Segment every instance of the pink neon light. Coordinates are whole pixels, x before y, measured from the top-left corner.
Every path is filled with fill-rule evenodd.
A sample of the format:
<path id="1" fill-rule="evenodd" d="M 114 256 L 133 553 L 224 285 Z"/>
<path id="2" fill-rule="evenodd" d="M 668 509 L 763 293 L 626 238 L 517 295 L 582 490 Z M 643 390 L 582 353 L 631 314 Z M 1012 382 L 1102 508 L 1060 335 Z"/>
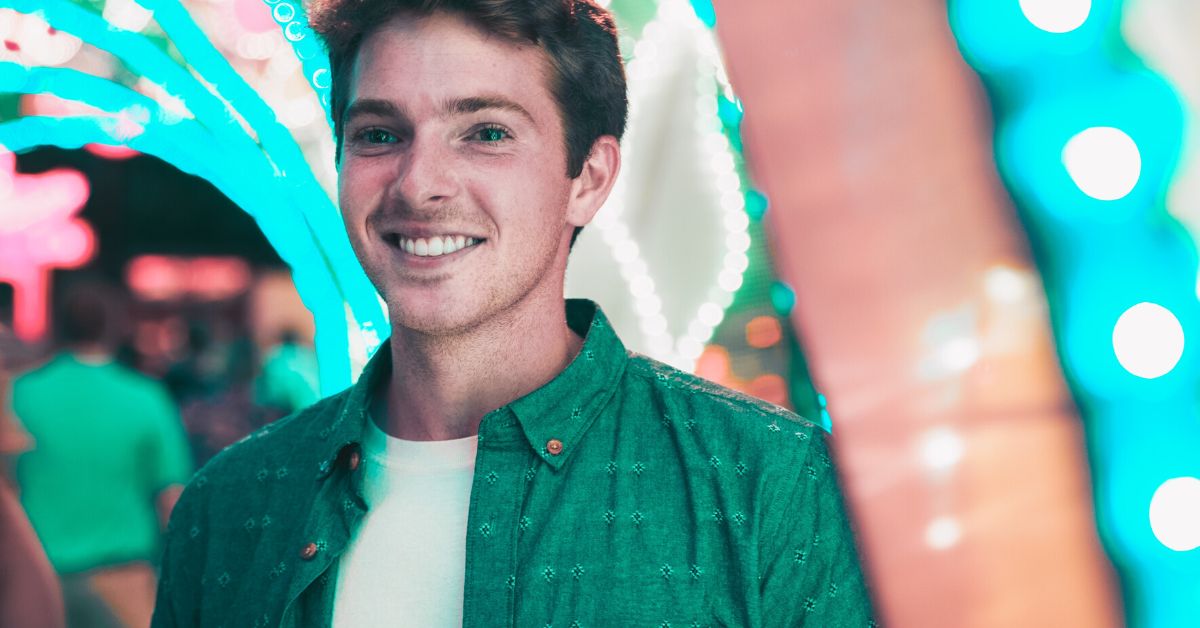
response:
<path id="1" fill-rule="evenodd" d="M 76 170 L 59 169 L 36 175 L 17 174 L 15 155 L 0 146 L 0 283 L 12 284 L 14 291 L 14 331 L 21 340 L 35 341 L 43 337 L 47 331 L 50 271 L 55 268 L 73 268 L 81 266 L 90 259 L 95 249 L 95 234 L 85 221 L 75 216 L 82 208 L 91 192 L 86 178 Z"/>
<path id="2" fill-rule="evenodd" d="M 114 146 L 102 144 L 86 144 L 84 149 L 99 157 L 112 160 L 125 160 L 140 155 L 139 151 L 123 146 Z"/>
<path id="3" fill-rule="evenodd" d="M 130 261 L 126 268 L 126 282 L 139 297 L 146 300 L 169 300 L 192 297 L 204 300 L 221 300 L 234 297 L 248 289 L 252 276 L 251 269 L 245 261 L 235 257 L 206 256 L 191 258 L 147 254 L 139 256 Z"/>

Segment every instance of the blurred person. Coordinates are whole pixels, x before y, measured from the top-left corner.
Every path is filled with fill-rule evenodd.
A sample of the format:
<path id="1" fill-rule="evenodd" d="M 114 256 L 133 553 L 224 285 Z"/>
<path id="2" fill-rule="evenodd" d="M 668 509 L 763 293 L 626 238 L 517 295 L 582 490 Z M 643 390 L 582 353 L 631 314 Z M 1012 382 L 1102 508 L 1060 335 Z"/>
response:
<path id="1" fill-rule="evenodd" d="M 163 378 L 163 382 L 177 404 L 181 406 L 193 399 L 207 397 L 218 391 L 222 386 L 222 380 L 226 364 L 223 354 L 212 340 L 212 334 L 206 321 L 194 320 L 188 322 L 184 355 L 169 366 Z"/>
<path id="2" fill-rule="evenodd" d="M 179 410 L 192 447 L 193 457 L 197 464 L 205 463 L 221 450 L 254 431 L 290 412 L 278 406 L 262 403 L 256 396 L 256 382 L 258 374 L 258 361 L 256 347 L 248 337 L 241 337 L 223 347 L 224 365 L 211 387 L 202 394 L 193 394 L 184 401 Z"/>
<path id="3" fill-rule="evenodd" d="M 285 329 L 279 336 L 279 341 L 267 351 L 257 383 L 257 397 L 261 404 L 278 408 L 289 414 L 310 405 L 319 399 L 319 375 L 316 354 L 310 346 L 301 342 L 299 334 L 295 330 Z"/>
<path id="4" fill-rule="evenodd" d="M 33 439 L 32 448 L 18 459 L 17 476 L 23 505 L 62 583 L 68 626 L 147 626 L 150 621 L 156 577 L 152 563 L 157 554 L 161 528 L 192 468 L 178 414 L 163 385 L 115 363 L 112 356 L 121 315 L 117 290 L 102 282 L 77 282 L 64 294 L 59 313 L 60 338 L 66 347 L 45 364 L 15 379 L 13 386 L 13 412 Z"/>
<path id="5" fill-rule="evenodd" d="M 11 483 L 10 470 L 11 459 L 27 450 L 30 444 L 28 436 L 12 419 L 9 409 L 9 378 L 0 363 L 0 626 L 58 628 L 64 626 L 63 600 L 58 582 L 38 538 L 32 528 Z"/>
<path id="6" fill-rule="evenodd" d="M 613 17 L 591 0 L 332 0 L 313 6 L 309 16 L 330 51 L 340 207 L 354 251 L 387 305 L 393 332 L 351 388 L 281 420 L 219 454 L 191 481 L 171 519 L 155 618 L 155 626 L 628 626 L 632 625 L 871 626 L 872 613 L 824 432 L 799 416 L 626 351 L 596 303 L 562 296 L 570 243 L 605 201 L 617 176 L 628 102 Z"/>

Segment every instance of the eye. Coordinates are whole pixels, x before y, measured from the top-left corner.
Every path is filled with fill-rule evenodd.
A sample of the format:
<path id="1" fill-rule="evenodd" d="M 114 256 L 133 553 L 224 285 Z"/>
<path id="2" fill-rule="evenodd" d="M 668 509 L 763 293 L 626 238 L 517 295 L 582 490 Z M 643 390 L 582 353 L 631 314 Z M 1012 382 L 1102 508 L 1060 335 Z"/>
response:
<path id="1" fill-rule="evenodd" d="M 498 143 L 511 137 L 510 133 L 504 128 L 497 125 L 489 125 L 478 129 L 472 134 L 472 138 L 484 143 Z"/>
<path id="2" fill-rule="evenodd" d="M 367 144 L 390 144 L 395 143 L 399 140 L 395 135 L 383 129 L 377 128 L 367 128 L 357 133 L 355 138 Z"/>

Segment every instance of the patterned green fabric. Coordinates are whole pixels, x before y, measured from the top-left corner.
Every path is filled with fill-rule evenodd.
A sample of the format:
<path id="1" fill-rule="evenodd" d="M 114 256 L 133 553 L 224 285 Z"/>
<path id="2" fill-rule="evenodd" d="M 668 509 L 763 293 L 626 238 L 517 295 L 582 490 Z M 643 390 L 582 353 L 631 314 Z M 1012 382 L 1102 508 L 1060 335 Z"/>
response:
<path id="1" fill-rule="evenodd" d="M 872 626 L 871 610 L 823 431 L 785 410 L 730 391 L 625 350 L 601 312 L 588 301 L 568 301 L 568 322 L 585 340 L 581 353 L 558 377 L 533 393 L 489 413 L 481 422 L 468 525 L 464 627 L 519 626 Z M 224 451 L 194 477 L 172 516 L 154 626 L 327 626 L 330 621 L 338 560 L 366 511 L 356 450 L 363 436 L 371 393 L 390 373 L 390 352 L 386 345 L 373 357 L 356 386 L 275 424 Z"/>

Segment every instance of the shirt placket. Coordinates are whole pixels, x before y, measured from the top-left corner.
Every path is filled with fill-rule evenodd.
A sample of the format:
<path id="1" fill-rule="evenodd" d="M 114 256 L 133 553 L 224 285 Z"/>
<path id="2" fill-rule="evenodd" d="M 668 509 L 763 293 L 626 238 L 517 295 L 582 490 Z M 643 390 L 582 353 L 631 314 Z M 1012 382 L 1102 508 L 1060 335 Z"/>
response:
<path id="1" fill-rule="evenodd" d="M 467 525 L 463 628 L 477 628 L 514 625 L 518 534 L 529 476 L 536 471 L 535 465 L 542 463 L 534 455 L 517 422 L 515 415 L 507 408 L 501 408 L 485 417 L 481 423 Z"/>
<path id="2" fill-rule="evenodd" d="M 362 497 L 362 480 L 360 472 L 361 450 L 357 443 L 349 443 L 340 449 L 329 470 L 322 469 L 319 480 L 322 484 L 314 500 L 308 521 L 301 536 L 293 542 L 296 553 L 296 572 L 291 582 L 287 597 L 288 603 L 283 615 L 283 626 L 329 625 L 332 620 L 333 598 L 336 586 L 337 564 L 367 509 Z"/>

